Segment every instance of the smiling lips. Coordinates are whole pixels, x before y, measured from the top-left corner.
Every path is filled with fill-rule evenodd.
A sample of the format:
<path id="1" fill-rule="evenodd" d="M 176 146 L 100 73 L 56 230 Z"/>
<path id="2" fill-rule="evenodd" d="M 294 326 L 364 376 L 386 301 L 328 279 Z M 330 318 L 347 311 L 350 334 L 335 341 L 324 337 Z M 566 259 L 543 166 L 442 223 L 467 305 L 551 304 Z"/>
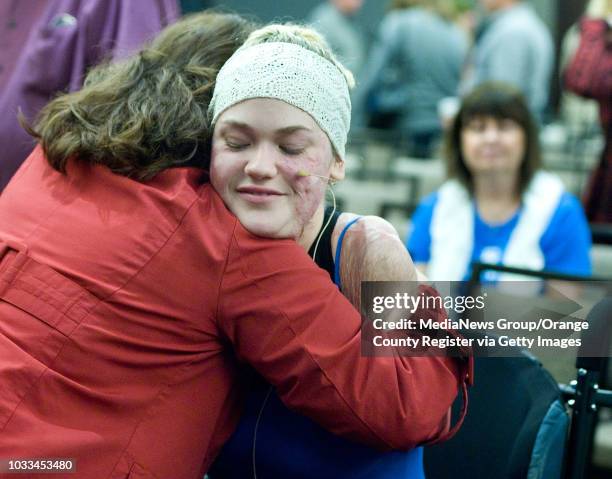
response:
<path id="1" fill-rule="evenodd" d="M 236 189 L 241 198 L 251 203 L 266 203 L 272 201 L 277 198 L 285 195 L 285 194 L 273 189 L 257 186 L 243 186 Z"/>
<path id="2" fill-rule="evenodd" d="M 481 149 L 480 152 L 482 156 L 493 157 L 499 156 L 503 154 L 504 150 L 497 148 L 486 147 Z"/>

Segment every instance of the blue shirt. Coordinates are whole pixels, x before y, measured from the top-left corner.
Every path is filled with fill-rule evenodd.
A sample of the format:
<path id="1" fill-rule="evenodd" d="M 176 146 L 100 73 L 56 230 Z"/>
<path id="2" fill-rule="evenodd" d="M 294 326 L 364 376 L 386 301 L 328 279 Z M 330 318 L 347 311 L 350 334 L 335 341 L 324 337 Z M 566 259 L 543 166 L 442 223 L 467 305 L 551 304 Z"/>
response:
<path id="1" fill-rule="evenodd" d="M 591 237 L 587 221 L 581 206 L 576 197 L 566 192 L 562 196 L 548 226 L 540 239 L 539 245 L 545 260 L 544 269 L 547 271 L 587 276 L 591 274 L 591 265 L 589 255 L 591 244 Z M 497 264 L 501 262 L 512 232 L 518 223 L 522 211 L 520 207 L 514 216 L 503 223 L 491 225 L 483 221 L 474 206 L 474 242 L 471 260 Z M 430 228 L 434 209 L 438 199 L 438 193 L 434 192 L 423 199 L 412 217 L 413 229 L 407 241 L 407 247 L 415 263 L 428 263 L 430 259 L 431 239 Z M 467 270 L 463 279 L 468 279 L 471 271 Z M 484 278 L 490 280 L 494 278 Z"/>

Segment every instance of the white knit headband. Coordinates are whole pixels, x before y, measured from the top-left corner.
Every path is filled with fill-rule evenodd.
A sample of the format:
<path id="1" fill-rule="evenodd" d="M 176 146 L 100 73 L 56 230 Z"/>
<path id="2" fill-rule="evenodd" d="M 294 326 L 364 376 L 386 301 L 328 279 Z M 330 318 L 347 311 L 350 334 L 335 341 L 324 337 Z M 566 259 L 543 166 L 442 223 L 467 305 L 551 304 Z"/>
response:
<path id="1" fill-rule="evenodd" d="M 331 62 L 314 52 L 295 44 L 280 42 L 269 42 L 238 49 L 219 71 L 213 96 L 209 108 L 214 126 L 220 114 L 228 108 L 244 100 L 256 98 L 271 98 L 281 100 L 302 110 L 310 115 L 327 135 L 339 156 L 344 159 L 346 142 L 350 124 L 351 106 L 347 82 L 342 72 Z"/>

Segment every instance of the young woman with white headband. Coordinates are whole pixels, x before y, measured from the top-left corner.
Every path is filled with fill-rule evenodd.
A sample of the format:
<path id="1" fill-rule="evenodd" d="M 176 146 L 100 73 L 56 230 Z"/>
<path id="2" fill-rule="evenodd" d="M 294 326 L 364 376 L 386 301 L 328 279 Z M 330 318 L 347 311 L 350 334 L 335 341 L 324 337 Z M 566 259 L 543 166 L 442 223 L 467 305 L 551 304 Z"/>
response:
<path id="1" fill-rule="evenodd" d="M 359 308 L 361 280 L 417 280 L 417 271 L 393 227 L 382 219 L 335 212 L 324 209 L 324 198 L 327 187 L 344 177 L 344 157 L 350 118 L 349 88 L 353 85 L 352 75 L 334 57 L 321 36 L 312 30 L 294 25 L 270 25 L 254 32 L 220 71 L 209 110 L 214 128 L 212 144 L 211 182 L 228 207 L 248 230 L 258 236 L 295 239 L 328 272 L 345 295 Z M 222 452 L 210 474 L 212 479 L 241 477 L 402 477 L 423 478 L 422 450 L 381 453 L 367 447 L 352 443 L 328 433 L 310 420 L 288 410 L 280 401 L 272 387 L 256 377 L 247 400 L 246 411 L 236 432 Z M 444 417 L 453 399 L 440 400 L 431 384 L 441 378 L 427 378 L 432 382 L 413 393 L 423 407 L 422 415 Z M 414 444 L 435 442 L 449 437 L 448 422 L 427 429 L 415 424 L 389 424 L 389 428 L 413 427 L 419 438 Z M 343 318 L 330 318 L 331 326 Z"/>

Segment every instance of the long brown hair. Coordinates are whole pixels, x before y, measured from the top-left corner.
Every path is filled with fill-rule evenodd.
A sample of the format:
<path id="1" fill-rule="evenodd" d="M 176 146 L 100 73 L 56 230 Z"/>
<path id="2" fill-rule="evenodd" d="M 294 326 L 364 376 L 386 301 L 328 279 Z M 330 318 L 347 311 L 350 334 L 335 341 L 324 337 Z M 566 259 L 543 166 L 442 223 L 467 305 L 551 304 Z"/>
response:
<path id="1" fill-rule="evenodd" d="M 101 64 L 90 71 L 81 90 L 73 93 L 61 95 L 49 103 L 39 114 L 34 127 L 25 126 L 29 133 L 39 140 L 51 166 L 64 173 L 69 158 L 108 166 L 113 172 L 140 180 L 147 180 L 166 168 L 183 164 L 194 158 L 206 158 L 210 131 L 207 112 L 218 70 L 256 26 L 236 14 L 205 12 L 187 16 L 163 30 L 155 40 L 136 54 L 121 62 Z"/>

